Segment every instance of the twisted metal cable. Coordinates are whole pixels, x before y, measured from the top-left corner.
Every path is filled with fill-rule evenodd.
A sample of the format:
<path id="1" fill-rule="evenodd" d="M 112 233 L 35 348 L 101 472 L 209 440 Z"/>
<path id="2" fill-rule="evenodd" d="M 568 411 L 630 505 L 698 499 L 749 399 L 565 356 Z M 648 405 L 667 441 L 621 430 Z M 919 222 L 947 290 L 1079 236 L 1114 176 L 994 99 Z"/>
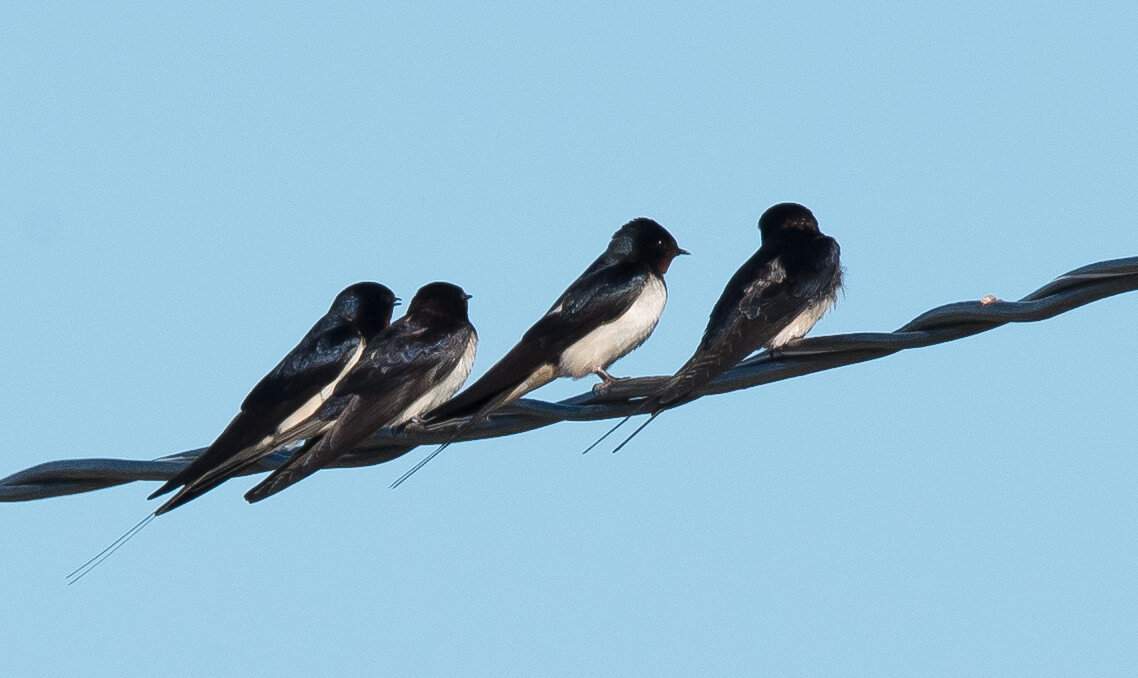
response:
<path id="1" fill-rule="evenodd" d="M 1138 256 L 1090 264 L 1067 273 L 1014 303 L 989 297 L 982 300 L 952 303 L 927 311 L 892 333 L 853 333 L 806 338 L 779 349 L 775 356 L 766 351 L 739 363 L 684 402 L 707 395 L 725 393 L 888 356 L 899 351 L 953 341 L 1010 323 L 1040 321 L 1104 298 L 1138 289 Z M 99 458 L 63 460 L 40 464 L 0 479 L 0 501 L 24 501 L 85 492 L 141 480 L 165 481 L 205 451 L 204 447 L 149 461 Z M 669 376 L 623 379 L 603 394 L 586 393 L 555 403 L 523 398 L 457 438 L 468 440 L 512 435 L 566 421 L 594 421 L 638 414 L 643 399 L 662 385 Z M 359 467 L 387 462 L 422 444 L 440 444 L 452 439 L 462 421 L 452 420 L 426 426 L 415 426 L 400 430 L 382 429 L 357 448 L 334 463 L 334 467 Z M 288 459 L 291 449 L 271 454 L 242 475 L 271 471 Z"/>

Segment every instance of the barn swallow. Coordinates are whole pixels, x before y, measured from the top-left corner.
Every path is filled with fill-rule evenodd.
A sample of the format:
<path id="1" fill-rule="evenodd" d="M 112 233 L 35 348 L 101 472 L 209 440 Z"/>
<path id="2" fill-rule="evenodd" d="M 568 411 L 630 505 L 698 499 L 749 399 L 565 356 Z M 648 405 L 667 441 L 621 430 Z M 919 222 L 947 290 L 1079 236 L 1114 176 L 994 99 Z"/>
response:
<path id="1" fill-rule="evenodd" d="M 616 379 L 606 371 L 610 365 L 642 344 L 651 335 L 665 307 L 667 292 L 664 276 L 676 255 L 687 254 L 668 231 L 651 219 L 640 218 L 630 221 L 614 233 L 607 248 L 558 298 L 551 308 L 523 336 L 521 340 L 482 377 L 456 397 L 427 413 L 423 419 L 430 421 L 469 416 L 469 421 L 456 433 L 456 437 L 484 420 L 493 412 L 559 377 L 581 378 L 594 373 L 603 380 L 596 388 L 608 388 Z M 392 485 L 396 486 L 448 446 L 446 442 Z"/>
<path id="2" fill-rule="evenodd" d="M 161 515 L 203 494 L 280 447 L 300 439 L 295 434 L 333 392 L 336 385 L 360 359 L 369 341 L 390 324 L 393 308 L 400 302 L 388 287 L 374 282 L 361 282 L 348 287 L 338 294 L 329 310 L 271 372 L 254 387 L 242 404 L 240 412 L 202 455 L 172 477 L 148 498 L 154 498 L 182 486 L 177 493 L 153 513 Z"/>
<path id="3" fill-rule="evenodd" d="M 468 295 L 458 286 L 448 283 L 432 283 L 421 288 L 409 304 L 407 313 L 374 338 L 357 364 L 341 381 L 313 419 L 327 422 L 329 427 L 313 437 L 283 465 L 245 495 L 249 502 L 259 501 L 286 488 L 338 459 L 380 428 L 400 426 L 446 401 L 462 386 L 472 368 L 477 347 L 477 335 L 468 318 Z"/>
<path id="4" fill-rule="evenodd" d="M 333 392 L 337 384 L 359 360 L 369 342 L 390 324 L 393 309 L 400 301 L 388 287 L 373 282 L 361 282 L 348 287 L 338 294 L 329 310 L 271 372 L 260 381 L 247 396 L 237 415 L 203 454 L 173 476 L 148 498 L 152 499 L 181 487 L 175 495 L 92 558 L 68 575 L 70 585 L 84 577 L 144 528 L 155 518 L 209 491 L 279 448 L 318 433 L 320 429 L 312 427 L 310 421 Z"/>
<path id="5" fill-rule="evenodd" d="M 841 284 L 840 248 L 836 240 L 821 233 L 814 215 L 804 206 L 794 203 L 780 203 L 766 210 L 758 222 L 763 243 L 758 251 L 740 267 L 727 284 L 712 311 L 701 341 L 695 352 L 664 386 L 649 398 L 643 411 L 650 412 L 652 416 L 613 451 L 619 450 L 663 410 L 682 403 L 699 389 L 761 347 L 774 350 L 805 335 L 834 303 Z"/>

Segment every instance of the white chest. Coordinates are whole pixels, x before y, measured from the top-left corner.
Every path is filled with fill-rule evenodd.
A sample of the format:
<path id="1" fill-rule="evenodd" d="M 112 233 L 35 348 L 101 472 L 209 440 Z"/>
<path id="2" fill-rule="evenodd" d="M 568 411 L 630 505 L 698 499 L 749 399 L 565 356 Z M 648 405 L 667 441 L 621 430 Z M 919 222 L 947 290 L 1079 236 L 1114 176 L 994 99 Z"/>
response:
<path id="1" fill-rule="evenodd" d="M 826 297 L 806 309 L 767 344 L 767 348 L 777 348 L 793 340 L 803 337 L 813 327 L 834 302 L 834 297 Z"/>
<path id="2" fill-rule="evenodd" d="M 462 356 L 450 372 L 440 376 L 433 386 L 385 425 L 390 427 L 404 423 L 415 417 L 440 405 L 454 395 L 466 380 L 473 367 L 477 346 L 477 336 L 472 333 L 470 339 L 465 348 Z"/>
<path id="3" fill-rule="evenodd" d="M 657 324 L 667 302 L 667 290 L 660 278 L 652 277 L 628 310 L 618 318 L 595 329 L 572 345 L 563 352 L 558 366 L 560 375 L 580 378 L 608 366 L 640 345 L 648 338 Z"/>

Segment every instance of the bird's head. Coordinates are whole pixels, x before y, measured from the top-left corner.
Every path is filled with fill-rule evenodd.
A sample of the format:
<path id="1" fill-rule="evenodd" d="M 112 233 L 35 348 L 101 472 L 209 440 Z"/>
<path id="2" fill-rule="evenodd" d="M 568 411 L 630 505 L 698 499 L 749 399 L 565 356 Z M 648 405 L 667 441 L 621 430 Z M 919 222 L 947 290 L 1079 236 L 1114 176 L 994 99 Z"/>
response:
<path id="1" fill-rule="evenodd" d="M 466 319 L 468 311 L 468 299 L 473 298 L 460 287 L 451 283 L 443 282 L 433 282 L 420 288 L 413 297 L 408 307 L 407 315 L 425 319 L 435 317 L 456 320 Z"/>
<path id="2" fill-rule="evenodd" d="M 673 259 L 679 255 L 691 254 L 680 248 L 672 235 L 654 220 L 641 217 L 628 222 L 614 234 L 608 248 L 608 252 L 615 260 L 645 262 L 662 275 L 666 273 Z"/>
<path id="3" fill-rule="evenodd" d="M 338 294 L 329 311 L 357 325 L 367 337 L 387 327 L 390 323 L 394 307 L 401 302 L 387 286 L 373 282 L 360 282 L 346 288 Z"/>
<path id="4" fill-rule="evenodd" d="M 788 202 L 777 204 L 767 209 L 759 219 L 759 228 L 763 239 L 774 238 L 792 234 L 815 234 L 819 233 L 818 223 L 811 211 L 802 205 Z"/>

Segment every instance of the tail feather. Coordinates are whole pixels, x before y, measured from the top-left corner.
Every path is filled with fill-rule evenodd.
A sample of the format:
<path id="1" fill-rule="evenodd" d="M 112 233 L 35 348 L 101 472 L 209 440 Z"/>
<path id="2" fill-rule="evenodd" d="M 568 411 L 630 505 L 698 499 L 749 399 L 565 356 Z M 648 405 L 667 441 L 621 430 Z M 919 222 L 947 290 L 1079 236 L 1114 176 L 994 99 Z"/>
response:
<path id="1" fill-rule="evenodd" d="M 616 447 L 612 451 L 613 455 L 619 451 L 624 447 L 638 434 L 659 415 L 662 410 L 657 410 L 650 415 L 649 418 L 638 427 Z"/>
<path id="2" fill-rule="evenodd" d="M 284 464 L 275 470 L 266 478 L 247 492 L 244 496 L 247 502 L 252 503 L 260 501 L 281 491 L 307 477 L 328 464 L 331 460 L 320 455 L 321 447 L 327 447 L 327 444 L 318 447 L 319 444 L 325 441 L 325 435 L 308 439 Z"/>
<path id="3" fill-rule="evenodd" d="M 149 501 L 175 490 L 180 487 L 193 485 L 210 474 L 218 462 L 212 460 L 222 460 L 228 457 L 232 458 L 235 454 L 240 454 L 240 449 L 232 452 L 224 451 L 215 443 L 200 456 L 170 478 L 161 486 L 147 497 Z"/>
<path id="4" fill-rule="evenodd" d="M 157 515 L 152 513 L 144 518 L 93 557 L 67 575 L 68 585 L 75 584 L 108 558 L 149 524 Z"/>
<path id="5" fill-rule="evenodd" d="M 521 395 L 518 389 L 499 393 L 487 402 L 470 418 L 468 422 L 460 426 L 451 439 L 442 444 L 391 484 L 389 489 L 397 488 L 445 449 L 455 442 L 466 433 L 487 419 L 493 412 L 518 399 Z M 552 380 L 551 376 L 545 379 L 539 386 Z M 532 385 L 529 390 L 538 387 Z"/>
<path id="6" fill-rule="evenodd" d="M 231 472 L 212 476 L 195 482 L 182 488 L 172 497 L 154 511 L 154 516 L 159 516 L 183 505 L 219 486 L 235 475 L 246 466 L 253 464 L 258 460 L 254 459 L 245 465 L 233 467 Z"/>
<path id="7" fill-rule="evenodd" d="M 155 515 L 161 515 L 190 501 L 215 488 L 255 464 L 274 451 L 303 439 L 312 439 L 325 426 L 324 422 L 311 420 L 289 430 L 285 435 L 279 436 L 268 442 L 247 448 L 188 484 L 184 485 L 175 495 L 155 511 Z"/>
<path id="8" fill-rule="evenodd" d="M 223 463 L 228 459 L 255 445 L 267 435 L 262 427 L 256 425 L 258 418 L 243 411 L 236 415 L 212 444 L 198 457 L 176 473 L 147 498 L 151 500 L 175 490 L 179 487 L 192 484 L 209 474 L 213 468 Z"/>
<path id="9" fill-rule="evenodd" d="M 426 457 L 417 463 L 389 486 L 389 489 L 396 489 L 420 469 L 433 459 L 455 441 L 452 440 L 442 444 L 434 450 Z M 455 437 L 462 434 L 461 430 Z"/>
<path id="10" fill-rule="evenodd" d="M 633 415 L 628 415 L 622 419 L 605 433 L 595 440 L 595 441 L 582 451 L 582 454 L 586 454 L 596 447 L 602 442 L 614 433 L 621 427 L 630 420 Z"/>

